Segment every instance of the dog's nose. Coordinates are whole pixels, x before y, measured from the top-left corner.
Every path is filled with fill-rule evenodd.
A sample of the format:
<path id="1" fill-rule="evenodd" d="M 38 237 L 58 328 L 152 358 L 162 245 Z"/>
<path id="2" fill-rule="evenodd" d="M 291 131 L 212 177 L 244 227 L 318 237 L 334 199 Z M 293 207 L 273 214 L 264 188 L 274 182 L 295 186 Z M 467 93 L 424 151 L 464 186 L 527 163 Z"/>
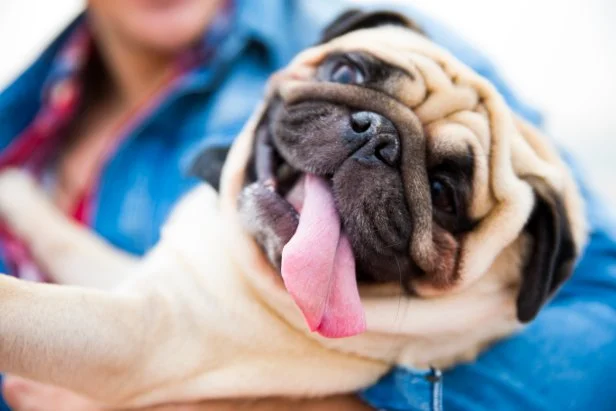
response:
<path id="1" fill-rule="evenodd" d="M 390 166 L 394 166 L 398 163 L 400 154 L 400 143 L 397 131 L 392 122 L 382 115 L 372 112 L 362 111 L 351 114 L 350 123 L 353 137 L 359 139 L 363 142 L 364 147 L 360 150 L 363 157 L 373 159 L 375 158 L 384 163 Z"/>

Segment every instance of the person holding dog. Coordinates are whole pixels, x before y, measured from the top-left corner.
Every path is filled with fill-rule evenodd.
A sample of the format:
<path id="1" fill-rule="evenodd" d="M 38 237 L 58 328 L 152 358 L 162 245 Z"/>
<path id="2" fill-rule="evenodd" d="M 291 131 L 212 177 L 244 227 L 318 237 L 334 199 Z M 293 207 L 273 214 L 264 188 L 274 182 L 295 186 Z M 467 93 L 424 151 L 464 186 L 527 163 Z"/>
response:
<path id="1" fill-rule="evenodd" d="M 184 1 L 178 2 L 89 0 L 86 13 L 75 21 L 12 86 L 0 94 L 0 167 L 17 166 L 28 168 L 46 185 L 59 208 L 79 222 L 91 227 L 111 244 L 131 254 L 143 254 L 158 240 L 158 231 L 174 202 L 199 181 L 184 174 L 195 153 L 207 146 L 228 147 L 260 99 L 267 76 L 290 60 L 296 52 L 318 40 L 319 30 L 349 4 L 320 1 L 291 2 L 275 0 L 264 5 L 246 1 Z M 447 371 L 397 369 L 360 395 L 296 402 L 283 399 L 253 402 L 224 402 L 171 406 L 167 409 L 206 410 L 237 409 L 299 410 L 390 409 L 485 409 L 556 409 L 579 408 L 610 409 L 616 400 L 612 391 L 596 397 L 593 391 L 607 383 L 607 365 L 616 361 L 615 336 L 615 243 L 613 219 L 592 193 L 585 191 L 592 231 L 591 241 L 575 275 L 548 308 L 524 332 L 500 343 L 481 356 L 477 362 Z M 537 124 L 541 119 L 536 112 L 519 101 L 486 60 L 445 29 L 410 8 L 405 11 L 434 39 L 493 82 L 518 114 Z M 97 410 L 97 405 L 68 392 L 8 376 L 5 383 L 5 396 L 14 410 L 62 409 L 69 410 Z M 3 231 L 1 271 L 37 281 L 50 281 L 29 254 L 28 247 L 10 232 Z M 591 359 L 601 357 L 603 363 Z"/>

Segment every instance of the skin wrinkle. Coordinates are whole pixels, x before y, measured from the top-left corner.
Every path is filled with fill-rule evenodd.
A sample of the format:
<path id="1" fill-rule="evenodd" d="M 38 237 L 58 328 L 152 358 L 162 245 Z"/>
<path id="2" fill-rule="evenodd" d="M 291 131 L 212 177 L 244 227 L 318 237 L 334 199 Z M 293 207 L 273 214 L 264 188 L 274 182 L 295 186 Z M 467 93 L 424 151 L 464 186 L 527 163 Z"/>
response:
<path id="1" fill-rule="evenodd" d="M 435 94 L 443 94 L 443 90 L 451 91 L 453 83 L 450 73 L 444 71 L 444 67 L 441 60 L 432 56 L 425 54 L 412 53 L 415 60 L 419 63 L 415 65 L 421 73 L 421 78 L 425 80 L 426 95 L 421 101 L 412 107 L 418 107 L 423 110 L 417 114 L 425 123 L 429 123 L 430 121 L 423 112 L 427 111 L 424 105 L 434 93 L 434 90 L 442 90 Z M 371 47 L 363 47 L 366 51 L 371 52 L 389 62 L 402 60 L 398 57 L 389 55 L 386 51 L 382 53 Z M 485 101 L 483 95 L 486 91 L 480 87 L 476 90 L 478 101 Z M 491 156 L 494 151 L 500 152 L 504 151 L 495 147 L 499 141 L 495 141 L 491 146 L 492 151 Z M 337 47 L 342 49 L 346 49 L 342 39 L 338 40 L 343 43 Z M 429 73 L 426 72 L 422 65 L 426 65 Z M 383 48 L 387 50 L 387 44 L 383 44 Z M 439 68 L 435 70 L 430 70 L 430 67 Z M 492 120 L 488 126 L 492 127 Z M 494 135 L 493 130 L 490 134 Z M 502 153 L 504 156 L 508 153 Z M 445 95 L 449 95 L 446 91 Z M 401 65 L 406 67 L 406 64 Z"/>
<path id="2" fill-rule="evenodd" d="M 365 52 L 391 66 L 417 73 L 415 81 L 401 81 L 402 85 L 413 85 L 405 90 L 392 93 L 387 90 L 378 90 L 394 96 L 398 103 L 403 102 L 406 107 L 416 108 L 415 115 L 426 126 L 441 119 L 474 112 L 485 118 L 485 129 L 481 131 L 488 136 L 486 151 L 487 167 L 476 167 L 483 173 L 487 172 L 489 180 L 477 185 L 484 187 L 483 194 L 489 197 L 483 207 L 477 207 L 472 214 L 482 220 L 468 237 L 459 252 L 461 261 L 457 262 L 460 281 L 451 288 L 452 292 L 469 286 L 481 277 L 498 256 L 498 251 L 512 242 L 518 234 L 532 208 L 532 188 L 520 180 L 518 164 L 528 166 L 531 173 L 546 173 L 553 186 L 560 187 L 550 173 L 552 164 L 536 161 L 537 155 L 528 156 L 524 155 L 532 145 L 518 138 L 518 130 L 510 121 L 511 113 L 493 85 L 452 59 L 446 51 L 434 48 L 427 39 L 397 27 L 387 27 L 375 37 L 370 30 L 360 30 L 343 36 L 327 44 L 313 48 L 299 55 L 289 67 L 278 75 L 270 84 L 270 91 L 294 86 L 284 83 L 289 80 L 314 80 L 308 74 L 332 54 Z M 424 261 L 434 261 L 438 245 L 433 242 L 424 248 Z M 422 295 L 440 295 L 441 291 L 427 287 L 421 290 Z M 536 133 L 529 133 L 521 126 L 523 137 L 529 134 L 531 143 L 537 142 Z M 472 127 L 466 127 L 479 140 L 486 140 Z M 571 195 L 567 195 L 575 210 L 580 208 Z M 568 182 L 567 192 L 575 192 L 574 187 Z M 575 231 L 579 239 L 583 237 L 583 229 Z M 492 238 L 496 240 L 486 242 L 484 238 Z M 427 107 L 438 101 L 437 106 Z M 502 231 L 502 235 L 497 235 L 496 230 Z M 446 108 L 440 110 L 441 102 Z M 408 183 L 404 188 L 413 188 Z M 542 140 L 538 145 L 546 146 Z M 481 199 L 474 197 L 481 204 Z"/>
<path id="3" fill-rule="evenodd" d="M 431 261 L 433 269 L 428 277 L 439 287 L 447 287 L 459 277 L 458 272 L 452 272 L 453 267 L 458 267 L 457 262 L 450 262 L 444 265 L 442 261 L 438 262 L 436 256 Z M 435 251 L 434 249 L 433 255 L 438 255 L 443 256 L 443 252 L 451 258 L 457 258 L 460 252 L 451 253 L 452 248 L 450 245 L 459 239 L 454 238 L 445 230 L 438 230 L 433 235 L 438 236 L 433 238 Z M 379 85 L 370 74 L 368 75 L 366 83 L 361 86 L 372 89 L 385 94 L 395 100 L 399 100 L 396 89 L 397 88 L 383 81 Z M 316 69 L 318 80 L 323 81 L 327 81 L 327 77 L 323 78 L 323 76 L 328 70 L 323 68 L 342 58 L 339 53 L 336 53 L 323 59 L 321 65 Z M 367 240 L 373 247 L 373 249 L 383 251 L 383 246 L 378 244 L 372 244 L 372 240 L 377 240 L 379 237 L 386 246 L 389 242 L 381 235 L 381 231 L 373 225 L 378 221 L 370 221 L 373 228 L 372 232 L 376 233 L 376 237 L 372 237 L 364 238 L 364 245 Z M 385 65 L 395 79 L 390 77 L 387 81 L 392 82 L 398 81 L 403 85 L 411 83 L 408 78 L 400 78 L 401 74 L 398 70 L 392 70 L 389 65 Z M 355 53 L 355 58 L 362 61 L 362 65 L 366 66 L 367 72 L 372 72 L 369 63 L 374 61 L 374 57 Z M 413 269 L 409 267 L 406 268 L 421 276 L 421 270 Z M 298 120 L 310 123 L 305 115 Z M 285 76 L 277 76 L 277 81 L 273 83 L 281 83 L 278 80 L 283 80 Z M 292 107 L 299 107 L 301 103 L 290 107 L 288 111 L 292 111 Z M 460 251 L 458 247 L 454 246 L 453 249 Z M 297 80 L 298 76 L 291 76 L 293 78 Z M 317 130 L 323 131 L 321 126 Z M 376 216 L 383 219 L 385 216 L 380 216 Z M 327 109 L 328 115 L 331 109 Z M 451 155 L 457 155 L 454 151 Z M 394 226 L 389 228 L 395 229 L 395 223 Z M 392 221 L 396 219 L 388 218 Z M 391 247 L 384 246 L 386 249 Z M 313 110 L 315 113 L 319 110 Z M 374 270 L 379 267 L 373 267 Z M 360 223 L 364 220 L 359 220 Z M 312 79 L 305 79 L 309 81 Z"/>
<path id="4" fill-rule="evenodd" d="M 458 79 L 457 84 L 473 88 L 477 95 L 477 101 L 481 102 L 489 119 L 490 134 L 494 139 L 490 145 L 490 169 L 491 179 L 489 187 L 498 202 L 475 233 L 469 237 L 469 247 L 463 254 L 463 260 L 461 267 L 465 281 L 461 286 L 468 285 L 479 278 L 478 276 L 487 269 L 495 257 L 495 251 L 507 244 L 519 233 L 512 228 L 522 226 L 524 222 L 522 217 L 529 214 L 531 191 L 514 176 L 515 172 L 508 159 L 513 156 L 513 161 L 525 164 L 534 162 L 523 160 L 519 148 L 522 144 L 519 138 L 511 138 L 517 134 L 509 121 L 511 113 L 505 109 L 504 103 L 492 85 L 463 66 L 449 61 L 449 55 L 446 51 L 430 47 L 424 39 L 408 33 L 404 34 L 397 28 L 387 28 L 391 35 L 372 40 L 368 38 L 368 31 L 352 33 L 345 38 L 337 38 L 337 44 L 331 44 L 329 49 L 349 48 L 352 43 L 361 44 L 361 49 L 371 52 L 389 62 L 405 60 L 398 56 L 388 53 L 388 49 L 409 48 L 408 56 L 414 59 L 417 67 L 421 67 L 425 82 L 433 82 L 433 76 L 441 78 L 443 61 L 447 61 L 445 68 L 449 78 L 456 72 Z M 443 89 L 435 88 L 436 92 L 447 95 L 455 90 L 451 81 L 447 85 L 443 83 Z M 530 169 L 546 172 L 552 165 L 535 163 Z M 397 32 L 415 45 L 410 47 L 399 42 L 393 32 Z M 509 221 L 501 228 L 507 232 L 500 237 L 493 231 L 500 226 L 499 221 Z M 429 113 L 425 111 L 416 113 L 422 121 L 430 121 Z M 495 236 L 501 240 L 497 243 L 486 243 L 481 239 Z M 474 256 L 467 253 L 470 249 L 478 250 Z M 424 72 L 431 65 L 436 69 Z M 473 110 L 471 105 L 464 110 Z M 427 62 L 428 66 L 423 67 L 423 62 Z M 383 47 L 374 47 L 378 43 Z M 580 239 L 584 234 L 577 234 Z M 576 203 L 573 208 L 579 208 Z M 427 84 L 427 88 L 434 89 Z"/>

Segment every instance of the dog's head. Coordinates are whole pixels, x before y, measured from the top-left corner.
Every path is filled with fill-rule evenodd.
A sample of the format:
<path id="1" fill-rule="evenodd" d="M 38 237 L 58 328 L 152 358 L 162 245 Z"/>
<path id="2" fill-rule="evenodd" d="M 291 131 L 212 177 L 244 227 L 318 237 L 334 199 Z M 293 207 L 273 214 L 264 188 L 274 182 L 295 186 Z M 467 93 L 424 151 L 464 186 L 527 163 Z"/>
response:
<path id="1" fill-rule="evenodd" d="M 519 267 L 517 309 L 519 321 L 528 322 L 569 275 L 584 236 L 580 202 L 572 180 L 553 149 L 535 130 L 516 118 L 490 84 L 425 38 L 412 23 L 397 14 L 349 12 L 339 18 L 325 32 L 323 43 L 300 54 L 289 67 L 273 77 L 267 102 L 235 145 L 222 180 L 223 197 L 240 199 L 237 207 L 244 226 L 265 251 L 271 263 L 281 271 L 285 284 L 312 328 L 327 336 L 351 335 L 364 329 L 356 283 L 366 286 L 388 283 L 395 284 L 414 297 L 434 297 L 462 291 L 485 275 L 499 255 L 519 238 L 526 238 Z"/>

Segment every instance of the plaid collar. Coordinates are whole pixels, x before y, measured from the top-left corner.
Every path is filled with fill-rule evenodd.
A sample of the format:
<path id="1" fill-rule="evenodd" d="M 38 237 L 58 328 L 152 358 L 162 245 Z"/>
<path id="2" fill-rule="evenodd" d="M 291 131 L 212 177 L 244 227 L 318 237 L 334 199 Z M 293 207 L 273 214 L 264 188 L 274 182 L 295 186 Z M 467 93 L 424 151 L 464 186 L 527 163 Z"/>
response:
<path id="1" fill-rule="evenodd" d="M 56 154 L 63 132 L 73 119 L 80 105 L 83 92 L 83 76 L 85 69 L 95 51 L 86 13 L 82 22 L 78 25 L 55 57 L 42 91 L 41 106 L 33 121 L 0 155 L 0 169 L 8 167 L 21 167 L 41 178 L 44 171 Z M 130 113 L 110 137 L 110 144 L 99 167 L 112 157 L 118 146 L 130 132 L 151 114 L 175 89 L 179 80 L 194 68 L 206 66 L 217 57 L 218 45 L 232 32 L 235 8 L 233 0 L 226 0 L 202 39 L 199 43 L 178 57 L 175 69 L 158 92 Z M 0 241 L 5 251 L 4 256 L 10 271 L 17 276 L 29 280 L 44 281 L 48 279 L 35 264 L 27 247 L 0 224 Z M 71 217 L 82 224 L 89 224 L 92 220 L 94 204 L 99 175 L 96 175 L 74 205 Z"/>

